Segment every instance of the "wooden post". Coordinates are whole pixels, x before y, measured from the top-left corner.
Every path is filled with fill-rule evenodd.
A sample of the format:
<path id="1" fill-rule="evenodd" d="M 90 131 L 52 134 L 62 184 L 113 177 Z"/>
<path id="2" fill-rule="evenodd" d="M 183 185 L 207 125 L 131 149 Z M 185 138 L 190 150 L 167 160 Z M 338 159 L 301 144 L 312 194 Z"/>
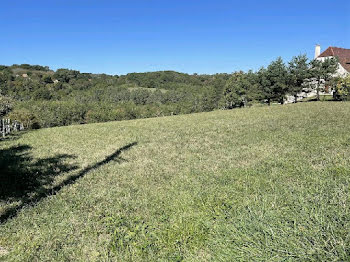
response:
<path id="1" fill-rule="evenodd" d="M 6 135 L 11 134 L 9 133 L 16 131 L 14 132 L 20 131 L 25 129 L 23 123 L 16 121 L 18 120 L 11 121 L 11 119 L 8 119 L 0 118 L 0 137 L 1 135 L 4 139 L 6 136 Z"/>
<path id="2" fill-rule="evenodd" d="M 7 119 L 7 123 L 8 133 L 9 135 L 11 131 L 10 119 Z"/>
<path id="3" fill-rule="evenodd" d="M 2 125 L 2 136 L 5 137 L 5 119 L 1 119 Z"/>

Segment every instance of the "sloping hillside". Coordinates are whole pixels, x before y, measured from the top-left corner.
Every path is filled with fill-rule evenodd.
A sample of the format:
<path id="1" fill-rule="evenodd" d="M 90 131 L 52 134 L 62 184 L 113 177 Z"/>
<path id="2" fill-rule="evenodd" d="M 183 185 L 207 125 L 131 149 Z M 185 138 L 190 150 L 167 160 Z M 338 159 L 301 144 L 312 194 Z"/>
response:
<path id="1" fill-rule="evenodd" d="M 26 133 L 0 144 L 1 178 L 5 182 L 1 195 L 0 260 L 13 261 L 151 261 L 159 260 L 182 261 L 320 261 L 349 260 L 350 248 L 350 115 L 350 103 L 316 102 L 282 106 L 262 107 L 167 117 L 43 129 Z"/>

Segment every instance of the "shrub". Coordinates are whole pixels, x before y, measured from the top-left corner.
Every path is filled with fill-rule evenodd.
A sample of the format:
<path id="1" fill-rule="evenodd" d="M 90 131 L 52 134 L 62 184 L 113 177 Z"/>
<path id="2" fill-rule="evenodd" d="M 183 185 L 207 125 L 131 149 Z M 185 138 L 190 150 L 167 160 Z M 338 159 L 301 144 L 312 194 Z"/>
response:
<path id="1" fill-rule="evenodd" d="M 350 100 L 350 76 L 347 76 L 347 77 L 339 79 L 336 84 L 334 95 L 335 100 L 348 101 Z"/>
<path id="2" fill-rule="evenodd" d="M 104 122 L 116 120 L 115 113 L 112 107 L 104 106 L 94 106 L 87 111 L 85 119 L 86 123 Z"/>
<path id="3" fill-rule="evenodd" d="M 24 109 L 36 116 L 37 121 L 41 127 L 65 126 L 65 125 L 85 123 L 85 117 L 87 109 L 86 105 L 74 102 L 68 101 L 28 101 L 17 104 L 19 109 Z"/>
<path id="4" fill-rule="evenodd" d="M 27 129 L 36 129 L 40 128 L 40 125 L 35 114 L 26 109 L 15 109 L 8 115 L 10 119 L 18 121 L 23 124 L 24 128 Z"/>
<path id="5" fill-rule="evenodd" d="M 13 100 L 11 98 L 4 96 L 0 95 L 0 117 L 5 115 L 11 111 L 13 107 Z"/>

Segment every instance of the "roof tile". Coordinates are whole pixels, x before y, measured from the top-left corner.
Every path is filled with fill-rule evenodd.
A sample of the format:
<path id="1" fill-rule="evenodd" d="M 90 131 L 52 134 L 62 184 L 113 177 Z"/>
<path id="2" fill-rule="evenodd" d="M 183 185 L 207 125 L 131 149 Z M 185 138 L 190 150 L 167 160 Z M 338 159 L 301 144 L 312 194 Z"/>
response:
<path id="1" fill-rule="evenodd" d="M 321 53 L 319 57 L 325 57 L 332 56 L 337 57 L 341 65 L 350 73 L 350 49 L 341 48 L 335 47 L 328 47 L 325 51 Z"/>

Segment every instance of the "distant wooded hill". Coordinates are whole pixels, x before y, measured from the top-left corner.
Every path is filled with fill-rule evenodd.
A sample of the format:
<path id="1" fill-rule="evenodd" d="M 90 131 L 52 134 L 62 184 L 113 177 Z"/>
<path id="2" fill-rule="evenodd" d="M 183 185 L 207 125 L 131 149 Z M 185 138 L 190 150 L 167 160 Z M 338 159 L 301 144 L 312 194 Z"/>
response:
<path id="1" fill-rule="evenodd" d="M 142 73 L 132 73 L 121 76 L 114 75 L 82 73 L 76 70 L 60 69 L 54 71 L 45 66 L 21 64 L 23 65 L 0 66 L 0 86 L 1 94 L 14 100 L 14 107 L 10 116 L 26 123 L 28 127 L 46 127 L 85 123 L 152 117 L 196 112 L 209 111 L 219 107 L 221 97 L 226 81 L 230 78 L 231 74 L 203 75 L 192 75 L 170 71 Z"/>
<path id="2" fill-rule="evenodd" d="M 250 71 L 208 75 L 188 74 L 171 71 L 165 71 L 141 73 L 132 73 L 120 76 L 116 75 L 82 73 L 76 70 L 64 69 L 52 70 L 46 66 L 24 64 L 8 66 L 0 66 L 0 116 L 6 114 L 12 119 L 20 121 L 28 128 L 35 128 L 110 121 L 153 117 L 210 111 L 216 109 L 230 109 L 249 105 L 253 103 L 269 103 L 276 102 L 283 103 L 287 94 L 295 96 L 300 92 L 309 79 L 313 79 L 312 83 L 316 85 L 315 88 L 320 89 L 320 79 L 326 79 L 330 84 L 333 79 L 331 76 L 337 65 L 336 60 L 326 60 L 322 62 L 314 60 L 309 62 L 305 54 L 293 58 L 287 65 L 279 57 L 266 68 L 262 68 L 256 72 Z M 343 97 L 348 97 L 349 89 L 341 89 Z"/>

